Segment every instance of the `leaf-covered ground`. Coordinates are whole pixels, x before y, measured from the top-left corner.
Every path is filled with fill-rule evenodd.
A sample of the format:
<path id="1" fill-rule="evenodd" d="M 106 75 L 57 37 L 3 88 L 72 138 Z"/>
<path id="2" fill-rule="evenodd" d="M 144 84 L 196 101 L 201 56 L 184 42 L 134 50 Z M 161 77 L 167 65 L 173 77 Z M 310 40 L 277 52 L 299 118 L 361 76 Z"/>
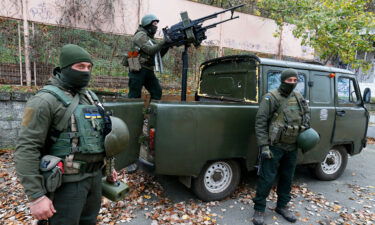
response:
<path id="1" fill-rule="evenodd" d="M 141 171 L 131 174 L 126 174 L 121 170 L 120 175 L 121 179 L 127 182 L 131 189 L 124 201 L 112 202 L 103 197 L 102 206 L 98 219 L 100 224 L 135 224 L 136 217 L 143 217 L 151 225 L 168 224 L 219 224 L 235 210 L 242 211 L 249 214 L 248 219 L 242 224 L 250 224 L 251 215 L 249 209 L 253 207 L 252 198 L 255 193 L 253 186 L 244 181 L 232 196 L 222 201 L 208 202 L 202 202 L 196 199 L 175 202 L 166 196 L 165 191 L 155 177 Z M 292 188 L 293 199 L 291 207 L 299 218 L 298 224 L 324 224 L 335 225 L 342 224 L 346 225 L 353 224 L 375 224 L 374 206 L 375 190 L 374 186 L 361 187 L 355 184 L 346 184 L 351 193 L 347 195 L 350 201 L 363 207 L 354 207 L 350 205 L 343 205 L 336 201 L 328 201 L 322 193 L 313 193 L 304 183 Z M 33 220 L 28 211 L 27 200 L 15 173 L 12 151 L 8 150 L 0 150 L 0 224 L 32 224 Z M 284 224 L 285 222 L 279 215 L 272 214 L 272 224 Z M 277 196 L 273 189 L 268 201 L 272 204 L 276 203 Z M 272 210 L 272 206 L 267 207 Z"/>

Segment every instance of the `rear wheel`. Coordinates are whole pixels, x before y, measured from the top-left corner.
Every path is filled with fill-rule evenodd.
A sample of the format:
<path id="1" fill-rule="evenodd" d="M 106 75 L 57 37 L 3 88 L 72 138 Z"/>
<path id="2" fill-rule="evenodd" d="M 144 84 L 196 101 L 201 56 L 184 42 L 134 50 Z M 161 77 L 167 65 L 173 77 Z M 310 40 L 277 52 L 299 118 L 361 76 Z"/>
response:
<path id="1" fill-rule="evenodd" d="M 193 184 L 192 189 L 199 198 L 204 201 L 211 201 L 220 200 L 228 196 L 233 193 L 235 189 L 238 185 L 240 180 L 241 172 L 240 168 L 237 162 L 232 160 L 225 161 L 210 162 L 206 164 L 200 173 L 198 177 L 193 180 Z"/>
<path id="2" fill-rule="evenodd" d="M 314 173 L 317 178 L 325 181 L 334 180 L 341 176 L 341 175 L 344 171 L 346 167 L 348 159 L 348 155 L 346 149 L 342 146 L 333 146 L 328 152 L 323 162 L 316 164 L 313 170 Z"/>

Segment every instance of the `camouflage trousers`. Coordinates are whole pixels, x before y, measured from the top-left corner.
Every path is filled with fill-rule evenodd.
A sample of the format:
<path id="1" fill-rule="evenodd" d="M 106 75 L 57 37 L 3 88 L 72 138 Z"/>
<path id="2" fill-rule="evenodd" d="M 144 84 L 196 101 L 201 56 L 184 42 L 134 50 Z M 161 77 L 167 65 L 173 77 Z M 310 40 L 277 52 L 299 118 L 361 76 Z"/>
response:
<path id="1" fill-rule="evenodd" d="M 162 89 L 160 85 L 159 81 L 156 77 L 153 71 L 148 69 L 143 68 L 138 72 L 129 72 L 129 92 L 128 97 L 131 98 L 140 98 L 143 85 L 146 89 L 147 89 L 151 96 L 151 99 L 158 100 L 160 100 L 162 95 Z"/>
<path id="2" fill-rule="evenodd" d="M 297 160 L 298 150 L 290 151 L 286 151 L 278 147 L 270 146 L 270 149 L 274 157 L 270 159 L 263 159 L 257 185 L 255 198 L 253 198 L 254 206 L 254 210 L 264 212 L 266 207 L 266 200 L 275 181 L 278 175 L 277 188 L 277 192 L 278 198 L 277 203 L 277 207 L 285 207 L 291 199 L 291 194 L 290 194 L 292 182 L 296 166 Z"/>
<path id="3" fill-rule="evenodd" d="M 97 216 L 99 212 L 101 205 L 101 195 L 102 197 L 101 183 L 102 173 L 100 173 L 96 176 L 92 177 L 76 182 L 63 183 L 61 187 L 59 187 L 53 195 L 53 202 L 56 212 L 49 220 L 49 225 L 95 225 L 97 220 Z"/>

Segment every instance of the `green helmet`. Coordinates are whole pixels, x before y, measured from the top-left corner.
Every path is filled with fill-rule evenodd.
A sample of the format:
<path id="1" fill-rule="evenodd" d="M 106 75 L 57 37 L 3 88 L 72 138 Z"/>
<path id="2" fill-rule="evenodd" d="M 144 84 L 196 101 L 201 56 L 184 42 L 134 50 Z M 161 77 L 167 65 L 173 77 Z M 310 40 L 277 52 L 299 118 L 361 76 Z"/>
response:
<path id="1" fill-rule="evenodd" d="M 297 139 L 297 143 L 299 148 L 301 148 L 304 153 L 310 150 L 316 146 L 320 140 L 320 136 L 319 135 L 313 128 L 310 128 L 300 133 Z"/>
<path id="2" fill-rule="evenodd" d="M 105 138 L 104 145 L 106 153 L 107 156 L 110 157 L 114 156 L 125 150 L 129 142 L 129 131 L 127 126 L 124 121 L 117 117 L 111 116 L 110 117 L 112 126 L 112 130 L 111 131 Z"/>
<path id="3" fill-rule="evenodd" d="M 144 16 L 141 20 L 141 26 L 144 27 L 145 27 L 149 25 L 154 21 L 160 22 L 159 21 L 159 19 L 154 15 L 152 14 L 148 14 Z"/>

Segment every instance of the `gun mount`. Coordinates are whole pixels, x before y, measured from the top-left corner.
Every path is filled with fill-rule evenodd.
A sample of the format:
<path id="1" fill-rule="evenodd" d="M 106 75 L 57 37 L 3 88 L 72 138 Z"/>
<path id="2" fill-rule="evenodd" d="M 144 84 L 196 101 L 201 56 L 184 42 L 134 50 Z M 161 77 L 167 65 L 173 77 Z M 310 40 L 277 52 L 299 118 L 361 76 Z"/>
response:
<path id="1" fill-rule="evenodd" d="M 170 27 L 163 28 L 163 34 L 165 38 L 168 42 L 167 47 L 187 45 L 193 44 L 197 48 L 201 43 L 201 42 L 207 38 L 205 32 L 209 29 L 213 28 L 222 23 L 239 18 L 239 16 L 234 16 L 234 10 L 238 8 L 242 7 L 246 4 L 242 4 L 240 5 L 234 6 L 216 13 L 211 14 L 207 16 L 197 19 L 193 20 L 189 19 L 188 14 L 186 11 L 180 13 L 181 19 L 182 21 Z M 218 15 L 228 12 L 228 11 L 232 12 L 230 18 L 220 21 L 206 26 L 202 26 L 204 21 L 212 19 L 217 18 Z"/>
<path id="2" fill-rule="evenodd" d="M 207 16 L 194 20 L 189 19 L 187 11 L 180 13 L 182 21 L 170 27 L 163 28 L 163 32 L 165 40 L 167 41 L 165 45 L 167 47 L 176 47 L 184 45 L 185 47 L 184 51 L 182 55 L 183 66 L 182 71 L 181 100 L 182 101 L 186 101 L 187 78 L 188 64 L 188 47 L 192 44 L 196 47 L 200 46 L 201 42 L 207 38 L 206 34 L 205 34 L 207 30 L 213 28 L 222 23 L 239 18 L 239 16 L 234 16 L 235 9 L 239 8 L 244 6 L 245 4 L 234 6 L 216 13 L 211 14 Z M 203 22 L 217 17 L 219 15 L 228 12 L 228 11 L 232 12 L 230 18 L 205 26 L 203 26 Z"/>

